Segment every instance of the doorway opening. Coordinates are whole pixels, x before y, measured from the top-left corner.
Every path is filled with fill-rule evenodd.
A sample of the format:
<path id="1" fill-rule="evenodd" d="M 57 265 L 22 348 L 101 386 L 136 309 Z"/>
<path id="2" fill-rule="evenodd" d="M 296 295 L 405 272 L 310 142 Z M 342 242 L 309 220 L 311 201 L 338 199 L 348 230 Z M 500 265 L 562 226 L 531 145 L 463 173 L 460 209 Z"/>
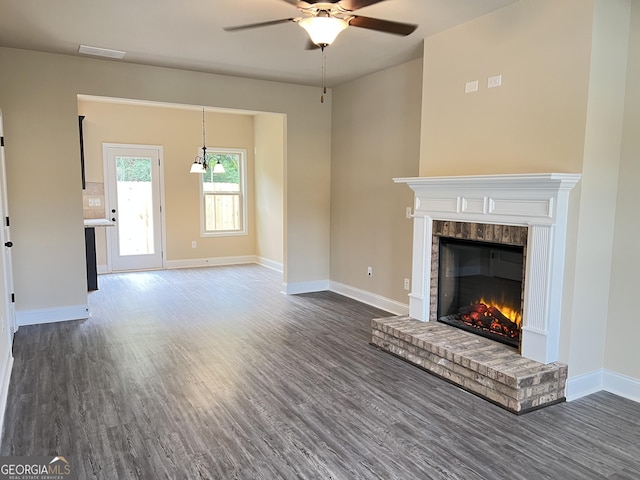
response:
<path id="1" fill-rule="evenodd" d="M 285 253 L 285 219 L 284 210 L 286 138 L 286 115 L 279 113 L 231 110 L 205 106 L 207 151 L 243 150 L 246 158 L 246 193 L 239 204 L 239 226 L 217 225 L 214 233 L 202 227 L 203 210 L 207 212 L 205 200 L 209 198 L 201 175 L 188 172 L 195 156 L 202 153 L 202 106 L 163 103 L 82 95 L 78 95 L 78 113 L 83 116 L 84 153 L 87 188 L 83 193 L 85 219 L 92 213 L 105 219 L 108 224 L 118 223 L 121 228 L 125 222 L 123 208 L 112 204 L 112 193 L 119 189 L 108 180 L 103 149 L 104 144 L 127 147 L 134 145 L 162 145 L 160 162 L 162 207 L 161 213 L 163 258 L 154 265 L 145 264 L 132 269 L 181 268 L 247 263 L 259 263 L 283 273 Z M 115 236 L 115 227 L 95 228 L 96 271 L 98 275 L 131 269 L 130 263 L 150 242 L 150 236 L 143 236 L 126 260 L 127 265 L 118 267 L 112 260 L 128 250 L 120 238 L 116 247 L 107 244 L 107 236 Z M 135 170 L 145 161 L 137 161 L 139 154 L 128 154 L 131 170 Z M 216 200 L 232 196 L 232 191 L 214 191 Z M 93 202 L 95 212 L 89 212 Z"/>

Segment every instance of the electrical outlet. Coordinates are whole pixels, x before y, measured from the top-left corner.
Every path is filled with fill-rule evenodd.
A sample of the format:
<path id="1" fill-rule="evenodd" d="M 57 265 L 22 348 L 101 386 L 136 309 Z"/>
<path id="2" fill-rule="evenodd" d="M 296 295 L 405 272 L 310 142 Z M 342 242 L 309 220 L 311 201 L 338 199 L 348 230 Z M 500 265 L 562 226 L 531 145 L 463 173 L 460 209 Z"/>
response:
<path id="1" fill-rule="evenodd" d="M 409 278 L 405 278 L 404 281 L 404 289 L 408 291 L 409 289 L 410 291 L 410 280 Z"/>
<path id="2" fill-rule="evenodd" d="M 192 248 L 196 248 L 197 247 L 197 243 L 196 241 L 192 241 L 192 245 L 191 243 Z"/>
<path id="3" fill-rule="evenodd" d="M 412 207 L 406 207 L 406 217 L 407 219 L 411 219 L 413 216 L 412 211 Z"/>
<path id="4" fill-rule="evenodd" d="M 367 270 L 367 276 L 372 277 L 373 275 L 373 271 L 372 267 L 368 267 Z"/>

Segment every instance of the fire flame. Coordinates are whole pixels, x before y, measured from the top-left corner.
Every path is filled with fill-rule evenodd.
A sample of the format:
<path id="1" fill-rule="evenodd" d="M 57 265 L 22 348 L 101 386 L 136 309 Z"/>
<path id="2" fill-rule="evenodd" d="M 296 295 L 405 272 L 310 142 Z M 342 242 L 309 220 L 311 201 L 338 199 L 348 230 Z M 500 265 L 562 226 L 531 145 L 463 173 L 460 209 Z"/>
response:
<path id="1" fill-rule="evenodd" d="M 482 303 L 490 307 L 492 306 L 496 308 L 506 317 L 510 320 L 515 323 L 520 327 L 522 322 L 522 316 L 520 311 L 513 308 L 494 299 L 489 300 L 483 297 L 477 302 L 472 303 Z"/>

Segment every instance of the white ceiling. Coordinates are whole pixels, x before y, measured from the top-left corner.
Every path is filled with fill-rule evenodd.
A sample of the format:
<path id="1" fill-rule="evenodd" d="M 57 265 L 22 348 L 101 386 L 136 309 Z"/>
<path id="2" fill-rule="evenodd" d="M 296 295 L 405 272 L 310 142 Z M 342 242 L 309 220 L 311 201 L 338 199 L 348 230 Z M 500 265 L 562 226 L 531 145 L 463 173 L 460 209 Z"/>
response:
<path id="1" fill-rule="evenodd" d="M 310 85 L 320 85 L 322 60 L 320 50 L 306 50 L 307 33 L 294 22 L 243 31 L 225 32 L 222 27 L 301 16 L 296 7 L 284 0 L 0 0 L 0 46 L 78 55 L 79 44 L 126 51 L 126 57 L 122 61 Z M 353 27 L 341 33 L 335 42 L 326 49 L 327 85 L 333 86 L 394 65 L 400 64 L 420 56 L 424 38 L 517 1 L 513 0 L 387 0 L 356 11 L 358 15 L 402 22 L 419 24 L 418 29 L 407 38 Z"/>

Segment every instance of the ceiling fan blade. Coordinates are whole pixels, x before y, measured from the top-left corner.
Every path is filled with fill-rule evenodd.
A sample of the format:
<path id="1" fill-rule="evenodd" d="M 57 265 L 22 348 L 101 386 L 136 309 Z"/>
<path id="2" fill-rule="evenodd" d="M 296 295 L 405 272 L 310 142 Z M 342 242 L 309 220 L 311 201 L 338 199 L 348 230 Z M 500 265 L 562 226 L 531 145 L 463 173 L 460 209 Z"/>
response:
<path id="1" fill-rule="evenodd" d="M 378 19 L 354 15 L 349 17 L 348 24 L 352 26 L 405 36 L 410 34 L 417 29 L 417 25 Z"/>
<path id="2" fill-rule="evenodd" d="M 230 32 L 243 30 L 262 27 L 280 24 L 294 22 L 298 20 L 295 18 L 289 18 L 285 19 L 282 19 L 248 24 L 222 28 L 226 31 Z"/>
<path id="3" fill-rule="evenodd" d="M 340 3 L 340 6 L 344 8 L 347 11 L 354 11 L 361 8 L 381 2 L 387 0 L 303 0 L 282 0 L 299 8 L 308 8 L 318 3 L 324 3 L 335 4 Z"/>
<path id="4" fill-rule="evenodd" d="M 313 5 L 317 3 L 329 3 L 333 4 L 337 3 L 341 3 L 341 0 L 287 0 L 283 0 L 286 2 L 294 5 L 300 8 L 308 8 Z M 384 1 L 382 0 L 373 0 L 376 1 Z"/>
<path id="5" fill-rule="evenodd" d="M 339 2 L 343 8 L 348 11 L 354 11 L 358 9 L 366 7 L 374 4 L 379 3 L 386 0 L 342 0 Z"/>

